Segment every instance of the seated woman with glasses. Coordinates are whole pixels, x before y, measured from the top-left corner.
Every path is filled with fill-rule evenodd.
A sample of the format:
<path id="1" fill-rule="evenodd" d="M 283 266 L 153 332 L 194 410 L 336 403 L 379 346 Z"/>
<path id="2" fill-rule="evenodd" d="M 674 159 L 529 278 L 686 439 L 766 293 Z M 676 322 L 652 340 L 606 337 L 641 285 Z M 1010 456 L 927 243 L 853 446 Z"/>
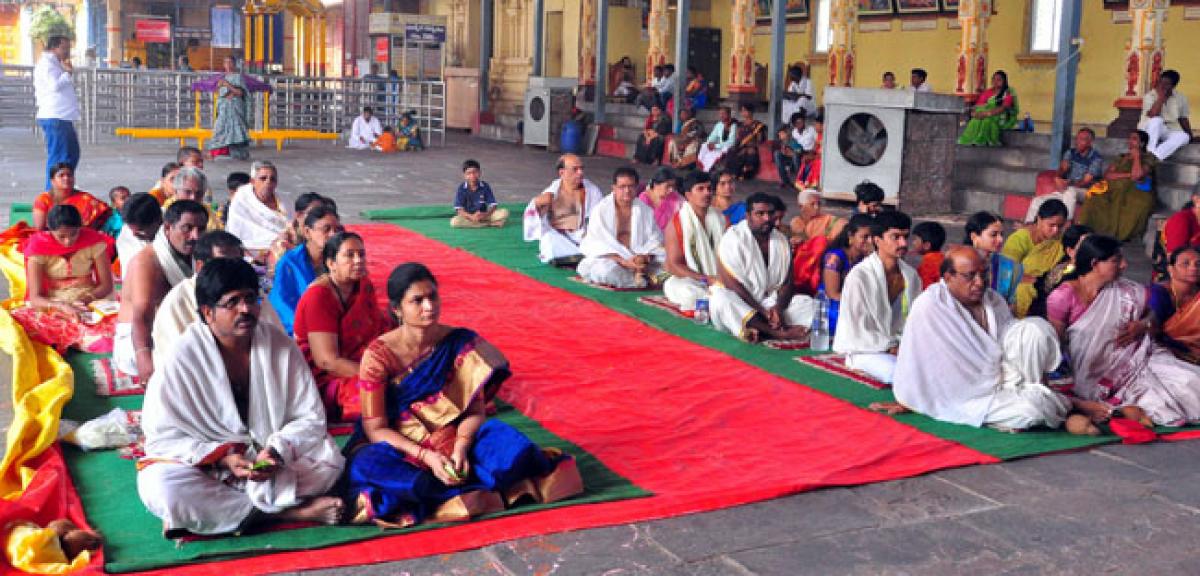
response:
<path id="1" fill-rule="evenodd" d="M 313 373 L 322 396 L 330 422 L 357 420 L 361 412 L 357 380 L 363 353 L 373 340 L 394 326 L 394 321 L 376 306 L 375 289 L 368 276 L 365 248 L 361 236 L 351 232 L 342 232 L 331 237 L 324 243 L 323 254 L 324 265 L 328 272 L 315 280 L 304 293 L 296 307 L 294 327 L 296 340 Z"/>

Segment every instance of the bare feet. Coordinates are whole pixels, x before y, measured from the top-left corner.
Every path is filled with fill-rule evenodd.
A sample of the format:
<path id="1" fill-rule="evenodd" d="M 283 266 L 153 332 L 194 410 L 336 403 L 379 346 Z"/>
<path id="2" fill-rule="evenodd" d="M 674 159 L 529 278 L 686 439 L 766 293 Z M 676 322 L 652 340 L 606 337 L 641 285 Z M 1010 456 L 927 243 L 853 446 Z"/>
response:
<path id="1" fill-rule="evenodd" d="M 1076 435 L 1083 435 L 1096 436 L 1100 435 L 1100 430 L 1092 421 L 1089 417 L 1083 414 L 1077 413 L 1069 416 L 1066 421 L 1065 426 L 1066 430 L 1071 434 Z"/>
<path id="2" fill-rule="evenodd" d="M 317 522 L 328 525 L 335 525 L 340 521 L 344 504 L 340 498 L 329 496 L 322 496 L 314 499 L 306 503 L 287 510 L 281 513 L 279 519 L 286 521 L 296 521 Z"/>
<path id="3" fill-rule="evenodd" d="M 790 326 L 780 331 L 780 339 L 793 340 L 802 340 L 807 338 L 809 334 L 808 328 L 803 326 Z"/>
<path id="4" fill-rule="evenodd" d="M 748 327 L 743 330 L 743 334 L 746 341 L 750 343 L 758 343 L 760 340 L 760 334 L 758 330 L 754 328 Z"/>
<path id="5" fill-rule="evenodd" d="M 911 410 L 897 402 L 874 402 L 868 405 L 868 409 L 872 411 L 892 416 L 911 412 Z"/>
<path id="6" fill-rule="evenodd" d="M 1148 416 L 1144 410 L 1139 407 L 1134 405 L 1119 408 L 1119 413 L 1126 418 L 1135 421 L 1148 428 L 1154 428 L 1154 423 Z"/>

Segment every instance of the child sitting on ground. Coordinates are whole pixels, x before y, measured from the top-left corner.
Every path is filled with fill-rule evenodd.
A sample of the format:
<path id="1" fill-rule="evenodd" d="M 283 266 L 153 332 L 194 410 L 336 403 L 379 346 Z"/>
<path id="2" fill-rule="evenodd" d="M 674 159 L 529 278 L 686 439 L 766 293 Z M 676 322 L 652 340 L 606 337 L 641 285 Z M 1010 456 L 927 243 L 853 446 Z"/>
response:
<path id="1" fill-rule="evenodd" d="M 790 188 L 793 184 L 803 149 L 799 142 L 792 137 L 791 130 L 784 125 L 777 130 L 776 138 L 772 145 L 774 149 L 774 159 L 780 181 L 780 188 Z"/>
<path id="2" fill-rule="evenodd" d="M 503 227 L 510 212 L 506 209 L 499 208 L 489 185 L 481 180 L 481 166 L 476 160 L 468 159 L 462 165 L 464 181 L 457 189 L 454 206 L 456 215 L 450 221 L 451 227 L 462 228 Z"/>
<path id="3" fill-rule="evenodd" d="M 112 208 L 112 214 L 103 227 L 102 232 L 114 238 L 118 236 L 123 225 L 122 211 L 126 201 L 131 194 L 130 190 L 124 186 L 115 186 L 109 191 L 110 204 Z"/>
<path id="4" fill-rule="evenodd" d="M 946 235 L 945 228 L 936 222 L 927 221 L 917 224 L 911 232 L 910 245 L 913 254 L 921 257 L 917 270 L 923 284 L 923 288 L 927 288 L 940 280 L 941 276 L 940 268 L 944 259 L 942 250 Z"/>
<path id="5" fill-rule="evenodd" d="M 399 151 L 395 131 L 391 126 L 385 126 L 381 134 L 371 144 L 371 149 L 384 153 L 394 153 Z"/>
<path id="6" fill-rule="evenodd" d="M 410 111 L 401 115 L 398 126 L 397 142 L 397 146 L 400 151 L 418 151 L 423 149 L 423 143 L 420 134 L 419 128 L 413 118 L 415 111 Z"/>

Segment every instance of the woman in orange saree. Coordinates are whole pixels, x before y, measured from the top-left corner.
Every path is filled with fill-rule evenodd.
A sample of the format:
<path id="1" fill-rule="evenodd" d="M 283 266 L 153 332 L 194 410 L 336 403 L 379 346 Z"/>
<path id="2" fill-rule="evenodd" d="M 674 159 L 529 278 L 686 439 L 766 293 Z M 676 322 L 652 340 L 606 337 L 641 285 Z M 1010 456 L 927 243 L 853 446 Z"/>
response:
<path id="1" fill-rule="evenodd" d="M 75 189 L 75 177 L 74 170 L 69 163 L 59 163 L 53 167 L 50 191 L 41 193 L 34 201 L 32 210 L 33 228 L 37 230 L 45 230 L 47 226 L 47 214 L 56 205 L 68 205 L 74 207 L 80 215 L 83 227 L 98 231 L 102 229 L 113 213 L 109 205 L 86 192 Z"/>
<path id="2" fill-rule="evenodd" d="M 1155 313 L 1163 328 L 1159 340 L 1179 358 L 1195 364 L 1200 362 L 1200 247 L 1186 246 L 1176 250 L 1169 255 L 1169 278 L 1159 283 L 1151 284 L 1149 288 L 1149 306 Z"/>

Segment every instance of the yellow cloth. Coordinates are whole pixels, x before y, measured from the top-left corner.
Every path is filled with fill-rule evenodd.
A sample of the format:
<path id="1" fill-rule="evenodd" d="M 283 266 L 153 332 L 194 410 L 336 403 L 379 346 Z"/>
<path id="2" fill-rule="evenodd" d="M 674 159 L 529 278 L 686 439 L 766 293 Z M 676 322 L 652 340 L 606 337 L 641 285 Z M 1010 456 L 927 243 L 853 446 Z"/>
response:
<path id="1" fill-rule="evenodd" d="M 1059 237 L 1047 239 L 1035 245 L 1028 229 L 1023 228 L 1010 236 L 1004 244 L 1001 254 L 1022 264 L 1024 275 L 1017 289 L 1014 313 L 1018 318 L 1024 318 L 1037 295 L 1035 280 L 1048 272 L 1063 258 L 1065 252 Z"/>
<path id="2" fill-rule="evenodd" d="M 71 562 L 66 558 L 56 533 L 48 528 L 41 528 L 32 523 L 20 522 L 12 524 L 5 541 L 5 553 L 10 564 L 15 568 L 24 572 L 34 574 L 67 574 L 86 568 L 90 561 L 90 551 L 81 551 Z"/>

